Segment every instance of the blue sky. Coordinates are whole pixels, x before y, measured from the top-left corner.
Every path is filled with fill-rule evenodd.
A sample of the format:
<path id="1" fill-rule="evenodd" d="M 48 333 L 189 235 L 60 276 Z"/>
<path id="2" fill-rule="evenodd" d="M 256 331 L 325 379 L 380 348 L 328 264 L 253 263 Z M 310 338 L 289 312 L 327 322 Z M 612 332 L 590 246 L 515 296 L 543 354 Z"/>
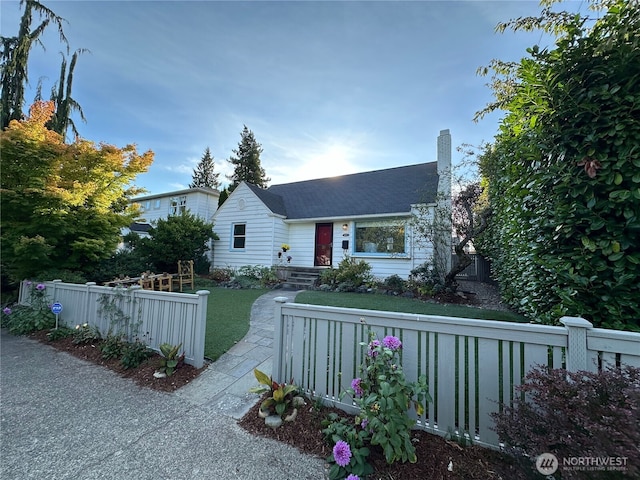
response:
<path id="1" fill-rule="evenodd" d="M 502 115 L 494 113 L 475 125 L 472 116 L 492 99 L 487 78 L 476 76 L 476 70 L 493 59 L 516 60 L 526 55 L 527 46 L 549 43 L 538 33 L 493 33 L 497 22 L 540 12 L 539 3 L 526 1 L 250 1 L 42 1 L 67 21 L 65 32 L 72 50 L 84 47 L 92 52 L 80 56 L 75 71 L 72 96 L 82 105 L 88 123 L 75 119 L 82 138 L 122 146 L 134 142 L 140 151 L 153 150 L 156 158 L 148 173 L 138 176 L 136 183 L 152 194 L 186 188 L 206 147 L 210 148 L 222 179 L 233 170 L 227 160 L 238 144 L 243 124 L 253 131 L 264 150 L 260 162 L 274 184 L 420 163 L 436 160 L 436 139 L 441 129 L 451 129 L 455 161 L 461 158 L 454 147 L 492 140 Z M 33 90 L 41 77 L 46 98 L 59 73 L 62 46 L 53 26 L 43 38 L 47 51 L 35 46 L 30 58 L 29 76 Z M 0 2 L 2 36 L 16 35 L 21 13 L 18 1 Z M 569 1 L 564 8 L 587 10 L 579 1 Z M 34 90 L 26 94 L 27 107 L 33 101 Z"/>

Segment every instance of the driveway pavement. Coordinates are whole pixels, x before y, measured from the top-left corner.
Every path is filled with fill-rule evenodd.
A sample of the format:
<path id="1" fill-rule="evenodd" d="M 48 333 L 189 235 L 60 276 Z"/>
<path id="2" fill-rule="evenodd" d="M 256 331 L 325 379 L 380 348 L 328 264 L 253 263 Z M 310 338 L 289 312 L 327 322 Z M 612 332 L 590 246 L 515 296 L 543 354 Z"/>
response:
<path id="1" fill-rule="evenodd" d="M 195 382 L 174 393 L 163 393 L 144 389 L 108 370 L 81 360 L 30 339 L 12 336 L 3 330 L 0 337 L 0 478 L 8 480 L 19 479 L 155 479 L 321 479 L 325 478 L 324 461 L 301 453 L 281 443 L 250 435 L 235 423 L 257 401 L 257 395 L 245 393 L 254 384 L 252 370 L 255 365 L 270 373 L 270 349 L 273 338 L 274 297 L 282 295 L 292 298 L 295 292 L 269 292 L 254 304 L 250 331 L 246 337 L 207 369 Z"/>

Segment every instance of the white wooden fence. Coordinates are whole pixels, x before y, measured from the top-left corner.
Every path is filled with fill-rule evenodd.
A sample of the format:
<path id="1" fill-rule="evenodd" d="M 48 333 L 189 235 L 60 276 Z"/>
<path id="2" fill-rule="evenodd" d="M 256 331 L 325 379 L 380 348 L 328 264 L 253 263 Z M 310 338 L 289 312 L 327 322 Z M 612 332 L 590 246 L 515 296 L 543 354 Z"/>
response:
<path id="1" fill-rule="evenodd" d="M 182 349 L 185 353 L 185 362 L 198 368 L 204 365 L 204 348 L 207 308 L 207 298 L 210 292 L 206 290 L 198 291 L 194 294 L 179 293 L 144 290 L 137 286 L 124 289 L 111 287 L 99 286 L 92 282 L 85 284 L 71 284 L 55 280 L 50 282 L 42 282 L 46 287 L 45 291 L 51 303 L 60 302 L 64 308 L 58 318 L 62 324 L 71 327 L 86 323 L 97 328 L 104 337 L 112 326 L 112 318 L 106 309 L 101 307 L 101 300 L 110 299 L 128 318 L 128 326 L 136 325 L 138 339 L 157 351 L 160 344 L 167 343 L 174 345 L 182 343 Z M 29 304 L 30 292 L 36 285 L 23 280 L 20 287 L 19 303 Z M 127 331 L 129 341 L 134 341 L 132 328 Z"/>
<path id="2" fill-rule="evenodd" d="M 348 411 L 355 412 L 356 408 L 350 396 L 339 399 L 340 393 L 349 388 L 352 379 L 361 376 L 359 370 L 365 349 L 359 343 L 368 341 L 368 332 L 373 330 L 380 339 L 387 335 L 396 335 L 402 342 L 401 363 L 408 381 L 413 381 L 425 374 L 432 402 L 425 405 L 425 416 L 416 419 L 418 428 L 441 435 L 451 434 L 467 435 L 477 444 L 496 448 L 500 444 L 489 413 L 499 410 L 498 402 L 508 403 L 513 399 L 514 389 L 532 367 L 539 364 L 557 368 L 562 367 L 571 371 L 584 370 L 596 371 L 606 365 L 617 366 L 621 364 L 640 366 L 640 334 L 592 328 L 592 324 L 582 318 L 562 317 L 563 327 L 387 312 L 287 303 L 283 296 L 276 299 L 273 378 L 279 381 L 292 381 L 313 396 Z"/>

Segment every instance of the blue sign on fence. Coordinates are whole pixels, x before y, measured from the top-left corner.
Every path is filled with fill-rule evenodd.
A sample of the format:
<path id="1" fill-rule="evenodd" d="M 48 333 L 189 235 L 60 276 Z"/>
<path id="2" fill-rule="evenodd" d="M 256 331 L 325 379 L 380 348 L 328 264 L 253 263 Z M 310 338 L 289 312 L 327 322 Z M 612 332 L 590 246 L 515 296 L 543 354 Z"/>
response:
<path id="1" fill-rule="evenodd" d="M 63 307 L 61 303 L 59 302 L 55 302 L 51 307 L 51 311 L 55 314 L 57 315 L 61 313 L 63 309 Z"/>

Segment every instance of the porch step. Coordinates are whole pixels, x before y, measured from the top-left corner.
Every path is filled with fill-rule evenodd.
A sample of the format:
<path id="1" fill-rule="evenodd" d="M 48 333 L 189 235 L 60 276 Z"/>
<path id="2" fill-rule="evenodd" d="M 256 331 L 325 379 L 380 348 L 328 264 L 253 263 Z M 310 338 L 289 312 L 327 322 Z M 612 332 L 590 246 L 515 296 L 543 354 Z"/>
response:
<path id="1" fill-rule="evenodd" d="M 284 286 L 303 289 L 309 289 L 315 285 L 320 275 L 321 271 L 320 269 L 306 268 L 290 267 L 286 269 L 286 276 L 284 280 Z"/>

